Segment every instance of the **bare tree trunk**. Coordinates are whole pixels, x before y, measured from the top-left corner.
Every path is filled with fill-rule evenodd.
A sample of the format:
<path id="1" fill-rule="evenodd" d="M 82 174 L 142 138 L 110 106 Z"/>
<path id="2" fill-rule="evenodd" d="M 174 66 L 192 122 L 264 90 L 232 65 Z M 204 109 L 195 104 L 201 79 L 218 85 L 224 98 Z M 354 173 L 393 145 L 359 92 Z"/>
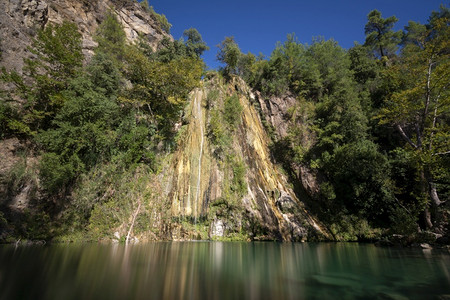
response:
<path id="1" fill-rule="evenodd" d="M 431 57 L 428 61 L 428 68 L 427 75 L 426 94 L 426 98 L 424 111 L 422 119 L 422 128 L 423 128 L 425 124 L 424 124 L 426 120 L 426 116 L 427 116 L 430 103 L 431 95 L 431 77 L 433 62 L 433 61 Z"/>
<path id="2" fill-rule="evenodd" d="M 428 184 L 430 191 L 429 190 L 431 200 L 431 204 L 437 208 L 439 206 L 446 201 L 440 201 L 436 188 L 436 184 L 430 179 L 432 178 L 427 178 Z"/>
<path id="3" fill-rule="evenodd" d="M 445 202 L 440 200 L 437 192 L 436 185 L 433 181 L 430 171 L 426 168 L 425 170 L 421 171 L 420 177 L 423 185 L 422 190 L 423 194 L 428 194 L 431 200 L 430 203 L 426 203 L 426 207 L 424 211 L 424 215 L 426 223 L 427 229 L 429 229 L 433 227 L 432 217 L 429 208 L 430 204 L 434 215 L 438 214 L 437 213 L 440 205 Z"/>
<path id="4" fill-rule="evenodd" d="M 429 191 L 428 189 L 429 185 L 427 176 L 426 171 L 422 169 L 420 172 L 421 189 L 421 193 L 424 195 L 429 195 Z M 426 229 L 431 229 L 433 226 L 433 224 L 430 210 L 429 209 L 429 200 L 426 200 L 424 212 L 423 211 Z"/>
<path id="5" fill-rule="evenodd" d="M 138 203 L 138 207 L 135 212 L 133 216 L 132 222 L 129 229 L 126 239 L 126 244 L 130 243 L 129 242 L 129 239 L 134 226 L 135 221 L 137 216 L 139 213 L 141 205 L 141 204 L 140 200 Z"/>
<path id="6" fill-rule="evenodd" d="M 427 230 L 428 229 L 431 229 L 433 226 L 431 219 L 431 214 L 428 208 L 429 207 L 425 208 L 424 213 L 424 217 L 426 225 Z"/>
<path id="7" fill-rule="evenodd" d="M 440 200 L 437 192 L 436 185 L 433 181 L 432 175 L 431 175 L 429 170 L 427 170 L 425 174 L 425 176 L 428 186 L 429 192 L 428 190 L 431 200 L 432 200 L 431 204 L 436 208 L 440 206 L 441 204 L 445 202 Z"/>
<path id="8" fill-rule="evenodd" d="M 436 188 L 436 184 L 433 182 L 429 182 L 430 188 L 430 194 L 432 201 L 432 203 L 436 206 L 440 206 L 445 201 L 441 201 L 438 196 Z"/>

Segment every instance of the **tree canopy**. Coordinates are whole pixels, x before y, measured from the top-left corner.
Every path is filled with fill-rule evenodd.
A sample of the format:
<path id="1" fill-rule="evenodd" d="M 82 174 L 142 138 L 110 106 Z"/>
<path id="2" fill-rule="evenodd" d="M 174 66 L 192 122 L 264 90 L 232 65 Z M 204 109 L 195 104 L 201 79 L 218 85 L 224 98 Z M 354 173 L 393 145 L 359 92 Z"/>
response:
<path id="1" fill-rule="evenodd" d="M 274 155 L 294 174 L 299 174 L 299 165 L 313 169 L 321 175 L 320 195 L 317 200 L 322 201 L 316 211 L 323 219 L 328 219 L 337 234 L 347 224 L 345 220 L 357 218 L 368 220 L 374 226 L 384 226 L 410 233 L 418 228 L 442 232 L 445 211 L 442 207 L 450 193 L 449 157 L 450 153 L 448 84 L 449 80 L 449 9 L 441 5 L 440 11 L 432 12 L 427 24 L 410 21 L 404 30 L 394 31 L 394 25 L 399 20 L 394 16 L 383 18 L 380 11 L 374 10 L 367 15 L 368 21 L 364 29 L 366 39 L 363 45 L 357 44 L 347 51 L 332 40 L 314 39 L 311 45 L 301 44 L 293 34 L 287 36 L 286 42 L 278 43 L 268 59 L 250 54 L 243 54 L 233 38 L 227 38 L 219 45 L 218 60 L 225 64 L 224 73 L 240 75 L 255 89 L 261 92 L 263 98 L 278 100 L 286 95 L 297 98 L 297 103 L 287 111 L 289 126 L 288 136 L 273 136 Z"/>
<path id="2" fill-rule="evenodd" d="M 402 37 L 402 31 L 393 32 L 393 27 L 398 20 L 394 15 L 385 19 L 381 17 L 381 12 L 377 10 L 373 10 L 367 15 L 368 21 L 365 27 L 365 31 L 366 37 L 364 45 L 373 51 L 374 55 L 379 58 L 387 57 L 390 58 L 395 55 Z"/>

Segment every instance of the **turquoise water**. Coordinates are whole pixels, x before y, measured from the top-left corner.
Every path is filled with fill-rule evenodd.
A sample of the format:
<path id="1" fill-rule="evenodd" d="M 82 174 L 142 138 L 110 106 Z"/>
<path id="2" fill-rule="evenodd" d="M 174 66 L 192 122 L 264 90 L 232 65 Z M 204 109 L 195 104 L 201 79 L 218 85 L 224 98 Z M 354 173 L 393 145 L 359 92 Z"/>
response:
<path id="1" fill-rule="evenodd" d="M 380 248 L 372 245 L 321 243 L 315 244 L 303 243 L 248 243 L 196 242 L 162 242 L 137 245 L 100 245 L 96 244 L 70 245 L 26 246 L 0 245 L 0 299 L 203 299 L 450 299 L 450 256 L 448 251 L 388 248 Z"/>

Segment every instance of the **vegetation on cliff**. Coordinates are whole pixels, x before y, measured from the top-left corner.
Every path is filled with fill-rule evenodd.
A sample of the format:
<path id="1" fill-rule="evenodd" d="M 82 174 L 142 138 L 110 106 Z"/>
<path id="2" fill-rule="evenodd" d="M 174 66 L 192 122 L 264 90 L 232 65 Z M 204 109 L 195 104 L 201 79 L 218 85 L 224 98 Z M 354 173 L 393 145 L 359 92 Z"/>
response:
<path id="1" fill-rule="evenodd" d="M 372 240 L 386 233 L 419 236 L 419 232 L 433 232 L 434 236 L 449 235 L 450 160 L 449 149 L 449 84 L 450 11 L 442 6 L 439 12 L 433 12 L 425 25 L 410 21 L 404 31 L 393 31 L 396 17 L 383 18 L 376 9 L 368 14 L 365 44 L 345 50 L 335 41 L 317 38 L 309 45 L 299 43 L 294 34 L 289 35 L 284 43 L 279 43 L 268 58 L 242 53 L 234 39 L 228 36 L 220 45 L 217 57 L 224 65 L 221 74 L 205 73 L 201 54 L 209 49 L 196 28 L 184 31 L 185 40 L 162 39 L 160 50 L 154 50 L 143 36 L 131 45 L 116 15 L 111 11 L 99 26 L 94 39 L 98 44 L 91 59 L 84 63 L 81 36 L 75 24 L 48 25 L 37 33 L 30 48 L 33 58 L 24 60 L 23 72 L 1 70 L 1 79 L 10 87 L 0 93 L 0 139 L 20 138 L 24 146 L 21 159 L 1 178 L 3 201 L 0 213 L 0 241 L 11 238 L 72 240 L 77 239 L 98 240 L 112 235 L 115 229 L 122 240 L 144 233 L 154 239 L 173 238 L 176 231 L 190 231 L 201 238 L 211 237 L 206 231 L 226 231 L 224 238 L 257 238 L 301 240 L 314 228 L 325 236 L 328 231 L 334 240 Z M 288 126 L 284 133 L 265 115 L 260 116 L 271 136 L 271 154 L 266 153 L 266 136 L 255 123 L 254 108 L 282 100 L 284 96 L 296 99 L 283 113 Z M 306 208 L 282 189 L 288 190 L 270 159 L 282 165 Z M 157 13 L 144 1 L 140 4 L 157 22 L 159 29 L 169 33 L 170 27 L 166 17 Z M 20 198 L 25 186 L 29 206 L 22 210 L 7 209 L 11 199 Z M 313 174 L 317 188 L 305 193 L 304 177 Z M 163 181 L 180 187 L 170 196 Z M 198 146 L 193 153 L 185 153 L 189 148 L 174 152 L 187 144 Z M 206 176 L 217 176 L 206 185 L 199 181 Z M 326 225 L 324 231 L 309 213 Z M 204 199 L 205 207 L 199 207 L 199 198 Z M 258 99 L 248 90 L 247 85 L 253 89 Z M 187 132 L 195 127 L 198 132 Z"/>
<path id="2" fill-rule="evenodd" d="M 391 233 L 411 234 L 421 230 L 430 230 L 441 235 L 448 232 L 448 206 L 443 205 L 450 195 L 449 158 L 449 97 L 448 93 L 449 73 L 449 10 L 442 6 L 440 11 L 431 13 L 428 24 L 424 25 L 411 21 L 404 31 L 393 32 L 396 17 L 383 18 L 378 10 L 370 11 L 365 29 L 366 39 L 364 45 L 357 44 L 347 51 L 332 40 L 315 39 L 311 45 L 300 44 L 294 35 L 289 35 L 284 43 L 279 43 L 269 58 L 257 57 L 251 53 L 243 54 L 233 38 L 226 38 L 219 46 L 218 59 L 226 65 L 222 70 L 225 76 L 240 75 L 267 100 L 289 94 L 298 100 L 287 112 L 289 127 L 288 134 L 273 136 L 273 153 L 297 181 L 301 182 L 301 168 L 306 167 L 316 174 L 320 185 L 319 192 L 312 195 L 309 206 L 330 228 L 337 239 L 373 237 L 371 228 L 391 229 Z"/>
<path id="3" fill-rule="evenodd" d="M 44 195 L 35 198 L 37 211 L 30 211 L 30 215 L 41 215 L 45 220 L 24 219 L 12 216 L 6 228 L 12 236 L 28 238 L 47 238 L 64 233 L 66 227 L 75 230 L 90 228 L 94 238 L 100 237 L 104 227 L 112 228 L 123 223 L 128 225 L 128 217 L 140 203 L 148 202 L 152 195 L 140 195 L 139 190 L 131 197 L 125 196 L 145 184 L 144 178 L 158 169 L 158 156 L 175 145 L 175 123 L 179 121 L 189 93 L 195 87 L 199 85 L 204 66 L 199 57 L 198 45 L 205 47 L 200 35 L 193 28 L 189 33 L 195 40 L 188 39 L 186 43 L 165 41 L 168 47 L 159 52 L 154 52 L 143 43 L 136 45 L 127 43 L 123 30 L 115 15 L 111 12 L 99 27 L 96 37 L 98 44 L 93 57 L 85 67 L 82 63 L 81 38 L 74 24 L 49 25 L 39 32 L 30 49 L 37 57 L 25 61 L 24 76 L 3 70 L 2 79 L 16 87 L 3 94 L 0 122 L 3 138 L 15 136 L 32 141 L 31 149 L 41 156 L 34 172 L 39 174 L 39 188 Z M 115 212 L 117 207 L 123 207 L 119 213 Z M 176 43 L 177 48 L 171 46 Z"/>

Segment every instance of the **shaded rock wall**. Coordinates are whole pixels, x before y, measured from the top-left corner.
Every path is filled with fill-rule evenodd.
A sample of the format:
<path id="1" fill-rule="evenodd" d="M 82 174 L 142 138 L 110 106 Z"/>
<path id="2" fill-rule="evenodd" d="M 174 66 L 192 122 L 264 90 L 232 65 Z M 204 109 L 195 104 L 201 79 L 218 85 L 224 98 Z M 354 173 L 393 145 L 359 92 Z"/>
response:
<path id="1" fill-rule="evenodd" d="M 297 99 L 292 95 L 288 94 L 281 96 L 264 97 L 259 92 L 255 92 L 255 101 L 257 101 L 261 111 L 260 115 L 272 129 L 274 142 L 279 142 L 286 138 L 289 134 L 289 128 L 292 124 L 291 123 L 290 110 L 294 108 L 297 104 Z M 294 178 L 301 186 L 303 195 L 312 198 L 318 197 L 320 192 L 320 183 L 323 182 L 323 176 L 305 165 L 290 165 L 289 167 L 293 172 Z M 314 139 L 313 134 L 309 134 L 308 139 Z M 293 124 L 296 126 L 302 126 L 302 124 Z"/>

